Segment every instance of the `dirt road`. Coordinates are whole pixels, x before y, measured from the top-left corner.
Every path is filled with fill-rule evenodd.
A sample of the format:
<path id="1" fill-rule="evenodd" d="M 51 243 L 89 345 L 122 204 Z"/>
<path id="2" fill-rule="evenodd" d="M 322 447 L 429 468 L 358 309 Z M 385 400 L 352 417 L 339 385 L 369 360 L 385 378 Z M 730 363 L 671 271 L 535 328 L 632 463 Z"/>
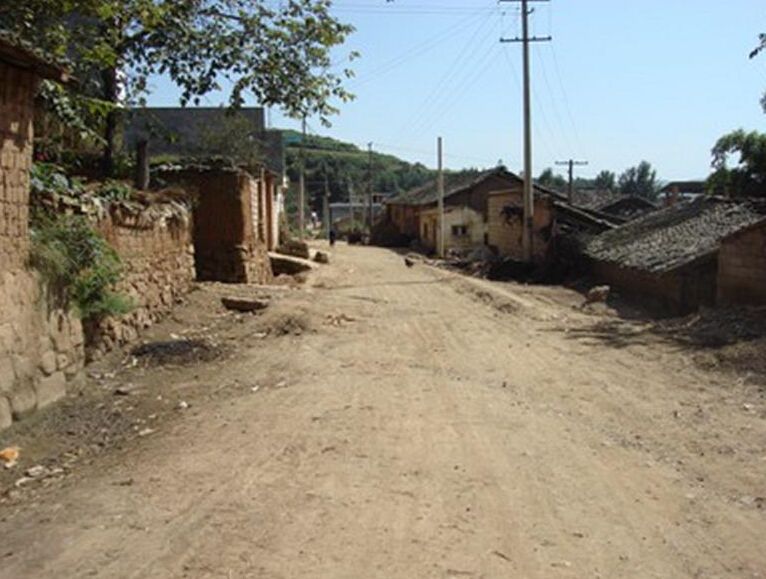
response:
<path id="1" fill-rule="evenodd" d="M 301 334 L 255 340 L 233 358 L 195 371 L 211 388 L 230 380 L 245 386 L 230 396 L 196 404 L 191 411 L 120 453 L 101 457 L 80 476 L 16 510 L 0 512 L 0 577 L 262 578 L 581 577 L 766 577 L 766 420 L 755 387 L 695 367 L 688 353 L 669 343 L 646 338 L 610 340 L 595 330 L 604 314 L 575 310 L 576 296 L 563 290 L 511 288 L 504 294 L 485 282 L 469 281 L 419 265 L 406 269 L 400 257 L 383 249 L 340 247 L 303 290 L 285 293 L 274 307 L 303 316 Z M 169 372 L 160 379 L 176 389 L 182 379 Z"/>

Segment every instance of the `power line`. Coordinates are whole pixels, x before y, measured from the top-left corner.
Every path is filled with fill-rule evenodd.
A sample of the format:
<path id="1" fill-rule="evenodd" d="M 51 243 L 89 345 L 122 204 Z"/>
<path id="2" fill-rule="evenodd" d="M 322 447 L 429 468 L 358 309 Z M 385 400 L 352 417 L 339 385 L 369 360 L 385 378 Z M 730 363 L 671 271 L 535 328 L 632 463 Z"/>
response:
<path id="1" fill-rule="evenodd" d="M 464 63 L 470 61 L 473 56 L 480 48 L 481 44 L 476 42 L 485 27 L 491 20 L 491 14 L 490 17 L 481 20 L 479 24 L 469 38 L 464 49 L 460 51 L 457 57 L 447 69 L 440 79 L 428 95 L 415 111 L 410 118 L 416 118 L 415 123 L 408 121 L 404 129 L 406 135 L 412 134 L 417 123 L 417 119 L 422 119 L 422 115 L 434 103 L 443 97 L 444 88 L 450 83 L 455 76 L 459 74 Z"/>
<path id="2" fill-rule="evenodd" d="M 412 61 L 419 56 L 428 52 L 443 42 L 452 38 L 453 31 L 467 25 L 473 21 L 478 19 L 482 16 L 482 12 L 475 12 L 467 18 L 462 19 L 454 24 L 422 42 L 417 44 L 406 51 L 348 83 L 350 87 L 360 86 L 378 78 L 390 71 L 395 69 L 401 64 Z"/>

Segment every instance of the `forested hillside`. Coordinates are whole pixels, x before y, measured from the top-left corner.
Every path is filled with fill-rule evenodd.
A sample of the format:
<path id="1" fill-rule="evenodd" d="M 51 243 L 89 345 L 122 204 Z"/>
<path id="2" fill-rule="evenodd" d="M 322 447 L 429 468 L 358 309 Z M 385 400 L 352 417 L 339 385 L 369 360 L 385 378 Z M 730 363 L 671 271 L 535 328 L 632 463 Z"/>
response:
<path id="1" fill-rule="evenodd" d="M 399 192 L 418 186 L 435 177 L 435 172 L 419 163 L 410 163 L 392 155 L 373 152 L 371 163 L 368 152 L 354 145 L 327 137 L 307 136 L 305 145 L 307 202 L 315 210 L 320 211 L 325 190 L 329 190 L 331 202 L 348 201 L 350 191 L 357 197 L 366 193 L 371 171 L 373 192 Z M 291 183 L 291 194 L 295 191 L 299 178 L 301 133 L 287 129 L 284 133 L 287 172 Z M 288 204 L 293 205 L 294 194 L 288 197 Z"/>

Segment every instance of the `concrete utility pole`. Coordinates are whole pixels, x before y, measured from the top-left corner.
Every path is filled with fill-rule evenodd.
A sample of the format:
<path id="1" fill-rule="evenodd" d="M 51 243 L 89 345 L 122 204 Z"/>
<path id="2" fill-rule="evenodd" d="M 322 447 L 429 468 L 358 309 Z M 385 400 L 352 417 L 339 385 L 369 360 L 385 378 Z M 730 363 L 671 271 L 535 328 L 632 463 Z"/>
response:
<path id="1" fill-rule="evenodd" d="M 437 142 L 437 156 L 438 174 L 437 179 L 438 201 L 438 221 L 437 244 L 437 252 L 440 258 L 444 258 L 445 254 L 445 230 L 444 207 L 444 184 L 443 161 L 443 144 L 442 137 L 438 137 Z"/>
<path id="2" fill-rule="evenodd" d="M 299 188 L 298 229 L 299 227 L 299 239 L 303 242 L 305 231 L 305 151 L 306 129 L 306 119 L 304 115 L 302 125 L 302 133 L 300 153 L 300 165 Z"/>
<path id="3" fill-rule="evenodd" d="M 368 208 L 368 226 L 371 234 L 374 220 L 373 215 L 373 144 L 371 141 L 368 145 L 368 192 L 367 196 Z"/>
<path id="4" fill-rule="evenodd" d="M 524 191 L 523 198 L 524 202 L 523 233 L 522 241 L 523 245 L 523 255 L 524 261 L 529 262 L 533 260 L 533 243 L 534 197 L 532 169 L 531 105 L 530 72 L 529 43 L 534 42 L 550 41 L 552 37 L 530 37 L 528 17 L 534 11 L 528 8 L 529 2 L 545 2 L 549 0 L 498 0 L 502 2 L 521 2 L 522 28 L 522 38 L 501 38 L 501 42 L 523 43 L 523 75 L 524 147 Z"/>
<path id="5" fill-rule="evenodd" d="M 569 203 L 572 203 L 573 199 L 574 166 L 584 166 L 588 165 L 588 161 L 578 161 L 571 159 L 567 161 L 556 161 L 555 164 L 561 166 L 561 165 L 568 166 L 568 199 Z"/>

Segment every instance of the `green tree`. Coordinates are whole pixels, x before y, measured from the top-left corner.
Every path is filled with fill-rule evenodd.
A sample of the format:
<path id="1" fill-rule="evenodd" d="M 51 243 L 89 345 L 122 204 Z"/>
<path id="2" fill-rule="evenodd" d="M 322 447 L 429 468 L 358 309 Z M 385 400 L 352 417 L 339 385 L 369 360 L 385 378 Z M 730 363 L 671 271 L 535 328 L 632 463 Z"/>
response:
<path id="1" fill-rule="evenodd" d="M 618 182 L 620 192 L 624 195 L 638 196 L 647 198 L 653 200 L 658 197 L 659 184 L 657 180 L 656 172 L 652 167 L 650 163 L 646 161 L 641 161 L 637 166 L 629 168 L 620 175 Z"/>
<path id="2" fill-rule="evenodd" d="M 602 190 L 614 190 L 616 187 L 616 173 L 606 170 L 602 170 L 596 177 L 594 181 L 594 185 L 597 189 Z"/>
<path id="3" fill-rule="evenodd" d="M 766 50 L 766 33 L 760 33 L 759 36 L 759 42 L 757 46 L 753 49 L 749 55 L 751 59 L 756 57 L 757 55 Z M 766 111 L 766 91 L 761 98 L 761 105 L 765 113 Z"/>
<path id="4" fill-rule="evenodd" d="M 201 97 L 211 92 L 229 88 L 229 104 L 234 107 L 242 105 L 248 93 L 264 106 L 278 106 L 293 116 L 318 115 L 324 124 L 337 110 L 333 103 L 335 99 L 346 100 L 353 96 L 343 88 L 343 79 L 353 75 L 348 68 L 332 73 L 330 51 L 344 42 L 354 28 L 335 19 L 330 13 L 331 0 L 285 0 L 279 3 L 262 0 L 28 0 L 24 2 L 1 2 L 0 7 L 0 28 L 8 30 L 51 54 L 70 57 L 84 92 L 112 104 L 104 122 L 104 169 L 107 174 L 112 170 L 119 120 L 119 108 L 124 94 L 129 102 L 141 104 L 149 89 L 148 79 L 154 75 L 166 75 L 181 89 L 181 104 L 198 103 Z"/>
<path id="5" fill-rule="evenodd" d="M 562 190 L 567 188 L 567 180 L 562 176 L 558 174 L 555 174 L 552 168 L 545 168 L 537 179 L 537 182 L 540 186 L 556 190 Z"/>
<path id="6" fill-rule="evenodd" d="M 714 171 L 708 179 L 707 186 L 708 190 L 714 193 L 736 196 L 766 196 L 766 134 L 755 131 L 749 132 L 740 129 L 721 137 L 716 143 L 712 150 L 712 166 Z M 738 156 L 736 166 L 730 166 L 731 156 Z"/>

